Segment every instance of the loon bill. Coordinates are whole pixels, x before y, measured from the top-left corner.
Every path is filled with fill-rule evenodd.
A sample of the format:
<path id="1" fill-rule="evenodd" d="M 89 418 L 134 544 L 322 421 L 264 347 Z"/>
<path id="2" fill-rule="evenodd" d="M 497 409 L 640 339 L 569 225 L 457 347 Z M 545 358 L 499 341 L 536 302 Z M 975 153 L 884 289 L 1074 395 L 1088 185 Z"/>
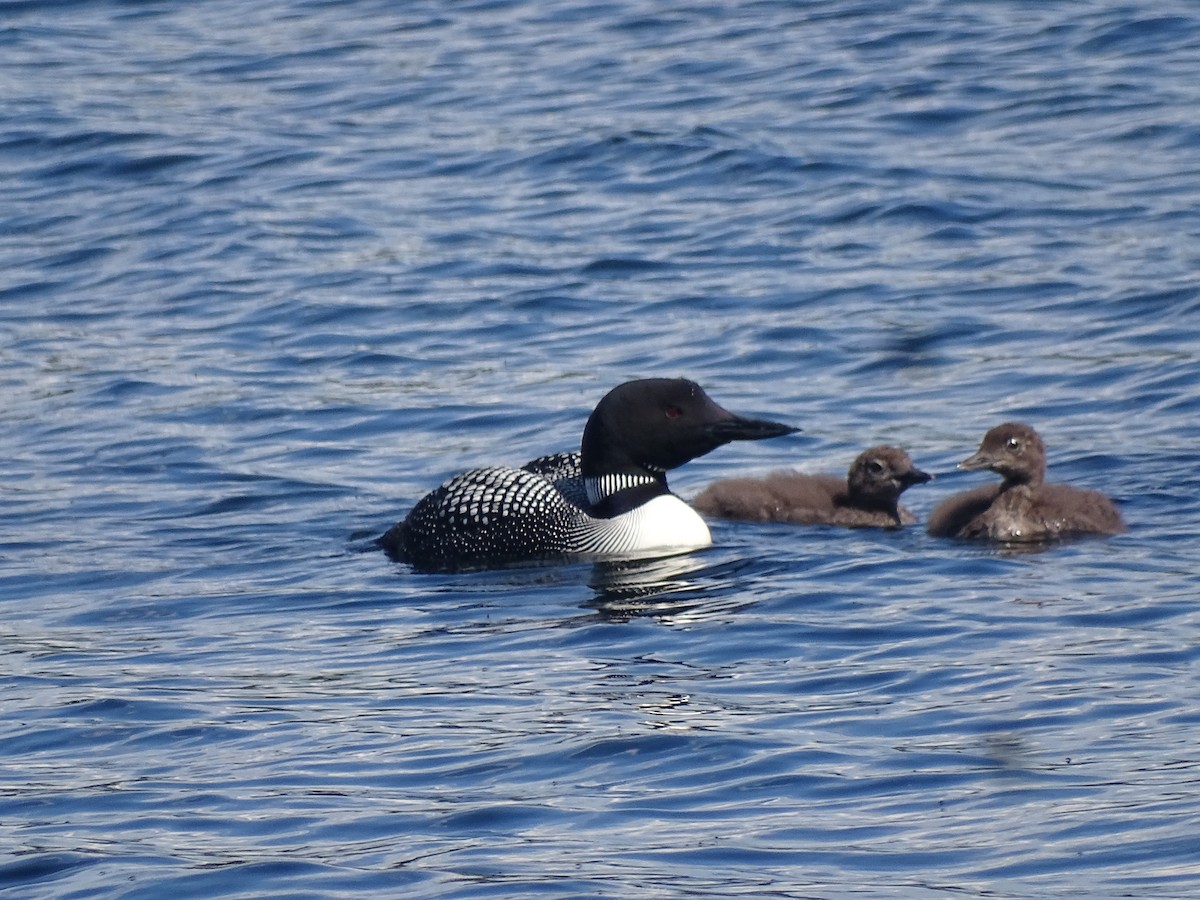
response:
<path id="1" fill-rule="evenodd" d="M 737 416 L 713 402 L 699 385 L 686 379 L 653 378 L 622 383 L 602 398 L 587 420 L 579 452 L 540 457 L 521 468 L 490 466 L 458 474 L 421 499 L 406 517 L 377 540 L 389 555 L 422 571 L 448 571 L 496 567 L 524 562 L 663 555 L 710 546 L 712 537 L 703 519 L 668 488 L 666 472 L 734 440 L 757 440 L 789 434 L 799 429 L 780 423 Z"/>

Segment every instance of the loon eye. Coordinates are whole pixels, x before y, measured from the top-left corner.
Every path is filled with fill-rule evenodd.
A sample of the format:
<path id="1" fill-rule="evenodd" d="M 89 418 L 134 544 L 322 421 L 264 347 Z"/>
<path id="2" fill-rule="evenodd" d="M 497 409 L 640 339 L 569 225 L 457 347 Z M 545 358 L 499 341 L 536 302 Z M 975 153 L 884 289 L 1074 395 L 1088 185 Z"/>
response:
<path id="1" fill-rule="evenodd" d="M 675 405 L 669 405 L 664 409 L 665 415 L 668 419 L 676 419 L 682 415 L 682 409 Z"/>
<path id="2" fill-rule="evenodd" d="M 870 460 L 867 464 L 867 468 L 868 472 L 874 475 L 879 475 L 883 473 L 884 467 L 880 461 L 876 460 Z"/>
<path id="3" fill-rule="evenodd" d="M 1021 445 L 1020 441 L 1015 437 L 1011 437 L 1007 440 L 1006 445 L 1007 449 L 1014 451 L 1019 449 Z"/>

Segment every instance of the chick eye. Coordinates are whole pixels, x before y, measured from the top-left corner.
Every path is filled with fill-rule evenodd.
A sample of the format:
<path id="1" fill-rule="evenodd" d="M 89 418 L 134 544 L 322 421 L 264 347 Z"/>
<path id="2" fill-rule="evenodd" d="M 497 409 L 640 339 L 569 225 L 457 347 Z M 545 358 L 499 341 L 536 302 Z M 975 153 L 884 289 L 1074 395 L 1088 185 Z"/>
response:
<path id="1" fill-rule="evenodd" d="M 1021 445 L 1019 440 L 1015 437 L 1011 437 L 1007 440 L 1006 445 L 1007 449 L 1016 451 L 1015 450 L 1019 449 Z"/>
<path id="2" fill-rule="evenodd" d="M 682 415 L 682 411 L 680 407 L 673 405 L 668 405 L 665 409 L 665 414 L 668 419 L 676 419 Z"/>
<path id="3" fill-rule="evenodd" d="M 877 460 L 870 460 L 867 464 L 867 468 L 868 472 L 874 475 L 882 474 L 884 470 L 883 464 Z"/>

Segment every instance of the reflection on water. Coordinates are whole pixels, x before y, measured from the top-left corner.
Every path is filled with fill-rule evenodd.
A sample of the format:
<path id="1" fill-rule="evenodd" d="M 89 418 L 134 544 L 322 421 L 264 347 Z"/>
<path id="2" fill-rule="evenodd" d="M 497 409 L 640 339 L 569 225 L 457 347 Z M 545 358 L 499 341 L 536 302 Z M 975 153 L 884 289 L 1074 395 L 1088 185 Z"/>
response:
<path id="1" fill-rule="evenodd" d="M 752 602 L 729 590 L 741 573 L 753 564 L 748 561 L 729 561 L 714 563 L 701 552 L 662 558 L 619 561 L 603 561 L 592 566 L 589 584 L 596 596 L 585 604 L 603 617 L 617 622 L 640 616 L 657 617 L 666 623 L 680 624 L 714 615 L 733 611 Z"/>

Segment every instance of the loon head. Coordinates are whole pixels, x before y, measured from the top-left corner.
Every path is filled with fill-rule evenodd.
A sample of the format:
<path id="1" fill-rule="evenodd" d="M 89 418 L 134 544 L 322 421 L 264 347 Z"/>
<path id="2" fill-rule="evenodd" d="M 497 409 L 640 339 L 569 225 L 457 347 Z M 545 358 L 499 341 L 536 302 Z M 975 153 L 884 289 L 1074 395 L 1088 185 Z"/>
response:
<path id="1" fill-rule="evenodd" d="M 1035 486 L 1043 482 L 1045 474 L 1045 449 L 1041 438 L 1033 428 L 1026 424 L 1010 422 L 996 426 L 986 433 L 976 453 L 959 463 L 958 468 L 971 470 L 980 469 L 989 469 L 1003 476 L 1007 484 L 1029 484 Z"/>
<path id="2" fill-rule="evenodd" d="M 799 429 L 772 421 L 749 419 L 733 414 L 712 401 L 699 385 L 687 379 L 654 378 L 627 382 L 611 390 L 598 404 L 589 418 L 582 439 L 582 474 L 586 477 L 599 477 L 611 474 L 662 474 L 733 440 L 756 440 L 793 433 Z"/>
<path id="3" fill-rule="evenodd" d="M 894 510 L 901 494 L 909 487 L 930 481 L 932 476 L 916 467 L 906 452 L 900 448 L 889 446 L 875 446 L 861 453 L 853 462 L 848 472 L 847 481 L 849 493 L 856 501 L 868 507 Z"/>

